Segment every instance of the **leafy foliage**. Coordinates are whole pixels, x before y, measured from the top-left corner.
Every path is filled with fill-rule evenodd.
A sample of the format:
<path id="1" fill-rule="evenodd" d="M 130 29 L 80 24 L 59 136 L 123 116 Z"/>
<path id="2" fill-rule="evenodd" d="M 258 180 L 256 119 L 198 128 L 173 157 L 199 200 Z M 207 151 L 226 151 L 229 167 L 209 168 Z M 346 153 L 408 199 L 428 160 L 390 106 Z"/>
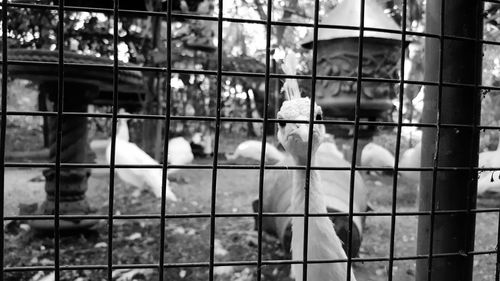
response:
<path id="1" fill-rule="evenodd" d="M 118 27 L 119 59 L 141 65 L 163 67 L 166 62 L 167 23 L 158 17 L 142 17 L 120 16 Z M 216 49 L 217 23 L 212 21 L 184 19 L 176 16 L 172 24 L 172 57 L 175 69 L 216 69 L 216 62 L 212 52 Z M 64 15 L 64 49 L 88 55 L 113 57 L 113 15 L 101 13 L 68 12 Z M 266 31 L 264 25 L 257 25 L 229 22 L 223 26 L 223 42 L 224 70 L 262 73 L 266 70 L 262 66 L 265 61 L 265 42 L 262 37 Z M 57 11 L 48 9 L 18 8 L 9 10 L 9 48 L 34 48 L 57 49 L 57 38 L 58 18 Z M 194 108 L 193 115 L 214 115 L 216 81 L 213 76 L 195 75 L 179 75 L 174 78 L 182 81 L 183 87 L 172 88 L 171 109 L 175 115 L 187 108 Z M 228 98 L 223 101 L 224 107 L 223 112 L 229 116 L 242 117 L 262 114 L 264 95 L 264 79 L 240 79 L 232 76 L 222 92 L 229 93 Z M 279 63 L 279 54 L 289 49 L 301 54 L 300 73 L 310 73 L 311 52 L 300 46 L 300 41 L 309 30 L 305 28 L 288 26 L 276 26 L 271 29 L 271 50 L 273 57 Z M 282 1 L 273 1 L 273 21 L 312 23 L 314 14 L 314 2 L 302 0 Z M 163 114 L 167 109 L 164 105 L 166 94 L 164 77 L 145 72 L 148 97 L 144 102 L 144 112 Z M 224 5 L 224 16 L 232 18 L 249 18 L 267 20 L 267 3 L 262 0 L 233 0 L 233 5 Z M 210 0 L 173 1 L 174 11 L 189 14 L 216 16 L 218 12 L 218 2 Z M 412 66 L 407 78 L 413 80 L 423 80 L 423 38 L 411 38 L 413 49 L 407 56 L 407 66 Z M 485 40 L 499 41 L 500 3 L 485 3 Z M 407 0 L 407 28 L 414 31 L 422 31 L 425 21 L 424 0 Z M 498 81 L 500 67 L 494 57 L 498 52 L 496 46 L 486 46 L 483 75 L 485 84 L 494 85 Z M 405 85 L 404 119 L 416 121 L 420 113 L 412 102 L 422 87 L 418 85 Z M 376 0 L 384 7 L 387 14 L 401 24 L 403 0 Z M 165 1 L 147 0 L 144 5 L 148 10 L 166 11 Z M 337 5 L 338 1 L 320 0 L 320 17 Z M 174 133 L 186 133 L 193 130 L 179 126 L 173 126 Z M 268 114 L 274 115 L 274 101 L 272 98 Z M 247 111 L 252 102 L 257 104 L 250 115 Z M 55 4 L 50 0 L 41 0 L 40 4 Z M 306 80 L 302 86 L 306 92 L 310 85 Z M 489 103 L 497 98 L 493 96 L 482 103 Z M 272 80 L 271 88 L 280 88 Z M 238 130 L 247 133 L 252 129 Z"/>

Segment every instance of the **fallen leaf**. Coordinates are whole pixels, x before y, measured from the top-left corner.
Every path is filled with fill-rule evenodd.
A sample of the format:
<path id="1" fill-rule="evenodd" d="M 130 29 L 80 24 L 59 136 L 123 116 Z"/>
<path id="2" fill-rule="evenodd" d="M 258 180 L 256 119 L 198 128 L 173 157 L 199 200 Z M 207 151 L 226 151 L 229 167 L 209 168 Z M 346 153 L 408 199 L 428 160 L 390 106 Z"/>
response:
<path id="1" fill-rule="evenodd" d="M 138 232 L 134 233 L 125 238 L 125 239 L 130 241 L 137 240 L 141 238 L 142 238 L 142 234 Z"/>
<path id="2" fill-rule="evenodd" d="M 215 239 L 214 242 L 214 254 L 218 256 L 224 256 L 228 254 L 228 251 L 224 248 L 223 247 L 221 241 L 217 239 Z"/>
<path id="3" fill-rule="evenodd" d="M 133 191 L 131 195 L 133 198 L 138 198 L 141 194 L 141 190 L 137 189 Z"/>
<path id="4" fill-rule="evenodd" d="M 177 227 L 171 232 L 174 234 L 181 235 L 185 234 L 185 229 L 182 227 Z"/>
<path id="5" fill-rule="evenodd" d="M 21 224 L 19 225 L 20 229 L 21 229 L 27 232 L 31 229 L 30 225 L 28 224 Z"/>
<path id="6" fill-rule="evenodd" d="M 105 248 L 109 245 L 105 242 L 98 242 L 100 243 L 96 243 L 94 246 L 94 248 Z"/>
<path id="7" fill-rule="evenodd" d="M 53 261 L 49 259 L 45 258 L 41 260 L 40 259 L 40 264 L 43 265 L 54 265 L 54 261 Z"/>
<path id="8" fill-rule="evenodd" d="M 272 273 L 273 276 L 277 276 L 279 272 L 280 271 L 276 268 L 275 268 Z"/>

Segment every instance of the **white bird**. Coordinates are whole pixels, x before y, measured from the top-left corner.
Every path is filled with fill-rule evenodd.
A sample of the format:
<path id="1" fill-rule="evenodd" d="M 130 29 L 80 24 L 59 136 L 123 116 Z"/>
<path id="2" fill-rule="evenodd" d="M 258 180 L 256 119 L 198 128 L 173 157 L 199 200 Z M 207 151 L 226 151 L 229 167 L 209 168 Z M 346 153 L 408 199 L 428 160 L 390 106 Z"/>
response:
<path id="1" fill-rule="evenodd" d="M 480 171 L 479 173 L 477 194 L 482 195 L 487 192 L 500 193 L 500 171 Z M 483 168 L 496 168 L 500 167 L 500 142 L 499 145 L 495 151 L 484 151 L 479 154 L 479 161 L 478 167 Z"/>
<path id="2" fill-rule="evenodd" d="M 421 168 L 421 141 L 416 146 L 405 151 L 400 158 L 399 164 L 399 168 Z M 420 172 L 416 171 L 399 171 L 399 174 L 404 178 L 414 183 L 419 183 L 420 179 Z"/>
<path id="3" fill-rule="evenodd" d="M 395 159 L 392 153 L 385 148 L 372 142 L 365 145 L 361 153 L 361 165 L 364 166 L 376 168 L 390 168 L 394 167 Z"/>
<path id="4" fill-rule="evenodd" d="M 116 138 L 119 139 L 123 140 L 128 142 L 130 138 L 129 135 L 129 131 L 127 123 L 128 119 L 124 118 L 121 118 L 117 120 L 118 124 L 116 135 Z M 122 108 L 120 108 L 118 113 L 122 115 L 131 115 Z"/>
<path id="5" fill-rule="evenodd" d="M 478 184 L 477 195 L 483 195 L 488 192 L 495 193 L 500 193 L 500 171 L 483 171 L 479 173 Z"/>
<path id="6" fill-rule="evenodd" d="M 121 118 L 118 122 L 118 126 L 115 141 L 115 165 L 158 165 L 160 164 L 136 145 L 128 141 L 128 132 L 127 119 Z M 162 193 L 162 169 L 158 168 L 119 168 L 115 170 L 119 178 L 128 184 L 141 188 L 145 186 L 149 187 L 156 197 L 161 197 Z M 168 200 L 177 201 L 177 198 L 170 188 L 168 179 L 166 179 L 166 188 L 165 195 Z M 106 150 L 106 160 L 108 164 L 111 163 L 111 141 L 109 141 Z"/>
<path id="7" fill-rule="evenodd" d="M 500 167 L 500 142 L 496 150 L 492 151 L 484 151 L 480 153 L 479 154 L 479 160 L 478 167 L 490 167 L 495 168 Z"/>
<path id="8" fill-rule="evenodd" d="M 186 139 L 182 137 L 175 137 L 170 139 L 168 145 L 168 163 L 174 165 L 183 165 L 188 164 L 192 162 L 194 158 L 191 147 L 190 143 Z M 169 173 L 179 170 L 177 169 L 169 169 Z"/>
<path id="9" fill-rule="evenodd" d="M 261 160 L 261 154 L 262 142 L 254 140 L 248 140 L 239 144 L 235 150 L 234 153 L 230 154 L 226 153 L 225 155 L 228 160 L 235 160 L 240 157 L 243 157 L 253 159 L 259 161 Z M 270 162 L 275 163 L 281 161 L 285 158 L 285 154 L 277 149 L 276 147 L 271 144 L 266 142 L 265 162 Z"/>
<path id="10" fill-rule="evenodd" d="M 500 193 L 500 171 L 481 171 L 479 174 L 477 186 L 478 186 L 477 193 L 478 195 L 482 195 L 487 192 L 491 192 Z M 404 152 L 399 163 L 399 167 L 410 168 L 417 168 L 421 167 L 421 143 L 419 143 L 414 147 Z M 478 167 L 482 168 L 489 167 L 495 168 L 500 167 L 500 150 L 498 149 L 495 151 L 489 151 L 481 152 L 479 155 Z M 414 171 L 399 171 L 400 175 L 418 184 L 420 180 L 420 172 Z"/>
<path id="11" fill-rule="evenodd" d="M 342 243 L 334 230 L 331 220 L 326 216 L 320 217 L 309 217 L 307 260 L 330 259 L 348 259 L 342 247 Z M 313 129 L 312 140 L 308 140 L 309 126 L 303 123 L 291 123 L 279 122 L 278 139 L 297 165 L 306 165 L 308 141 L 312 141 L 312 155 L 315 155 L 320 145 L 321 139 L 324 133 L 324 126 L 314 125 Z M 284 86 L 287 101 L 283 103 L 277 117 L 278 119 L 295 120 L 309 120 L 310 104 L 309 98 L 301 98 L 299 89 L 295 79 L 287 79 Z M 322 281 L 339 281 L 347 279 L 347 267 L 345 263 L 314 263 L 307 266 L 307 280 Z M 309 186 L 309 212 L 327 214 L 327 209 L 322 191 L 320 173 L 316 170 L 311 170 Z M 304 213 L 306 170 L 293 170 L 293 177 L 291 207 L 293 213 Z M 304 217 L 292 217 L 292 237 L 291 248 L 293 260 L 303 260 Z M 287 56 L 283 68 L 286 74 L 295 74 L 296 60 L 293 54 Z M 292 275 L 296 281 L 301 281 L 303 276 L 303 264 L 292 264 Z M 320 107 L 316 105 L 314 115 L 316 120 L 322 120 L 322 112 Z M 350 280 L 356 280 L 353 274 Z"/>

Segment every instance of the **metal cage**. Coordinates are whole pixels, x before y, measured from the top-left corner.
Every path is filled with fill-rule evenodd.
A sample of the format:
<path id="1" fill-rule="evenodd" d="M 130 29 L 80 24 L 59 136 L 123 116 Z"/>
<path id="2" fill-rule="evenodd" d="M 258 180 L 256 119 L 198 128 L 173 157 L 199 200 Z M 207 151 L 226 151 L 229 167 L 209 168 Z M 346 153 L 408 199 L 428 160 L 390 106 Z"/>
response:
<path id="1" fill-rule="evenodd" d="M 392 209 L 387 212 L 354 212 L 352 196 L 349 202 L 349 212 L 332 215 L 348 217 L 348 244 L 352 244 L 353 220 L 355 216 L 390 218 L 390 243 L 388 256 L 363 258 L 351 257 L 349 248 L 347 260 L 313 261 L 317 263 L 346 262 L 350 273 L 353 263 L 370 262 L 387 262 L 387 279 L 393 281 L 393 269 L 396 261 L 417 260 L 417 280 L 472 280 L 473 258 L 479 255 L 496 255 L 498 264 L 500 250 L 492 244 L 492 250 L 475 251 L 473 246 L 475 215 L 482 213 L 500 214 L 499 208 L 476 208 L 476 192 L 477 178 L 470 176 L 482 171 L 500 168 L 477 168 L 479 131 L 484 130 L 499 130 L 500 126 L 479 126 L 479 103 L 481 95 L 491 91 L 499 91 L 500 87 L 480 84 L 482 45 L 500 46 L 500 42 L 489 41 L 482 39 L 482 15 L 484 2 L 500 3 L 494 0 L 458 1 L 427 1 L 428 22 L 432 21 L 437 26 L 424 32 L 408 31 L 406 26 L 407 0 L 403 0 L 401 31 L 365 27 L 365 0 L 345 0 L 361 2 L 360 27 L 324 25 L 319 22 L 320 0 L 314 0 L 314 23 L 283 22 L 274 20 L 272 1 L 267 1 L 267 20 L 259 20 L 228 18 L 223 15 L 223 1 L 219 1 L 218 16 L 205 16 L 174 12 L 168 3 L 164 12 L 122 10 L 118 0 L 113 1 L 112 8 L 92 8 L 66 5 L 61 1 L 55 5 L 48 5 L 2 0 L 2 91 L 0 145 L 0 180 L 5 186 L 5 169 L 15 167 L 55 168 L 55 215 L 4 216 L 5 192 L 0 193 L 2 223 L 11 220 L 54 220 L 54 265 L 14 266 L 6 265 L 2 256 L 2 277 L 7 273 L 33 271 L 54 271 L 56 281 L 64 270 L 107 270 L 107 280 L 113 280 L 112 272 L 116 269 L 145 268 L 158 270 L 160 280 L 164 280 L 164 272 L 170 268 L 187 267 L 208 268 L 209 280 L 215 280 L 214 271 L 215 266 L 230 266 L 243 265 L 256 267 L 255 280 L 262 280 L 261 270 L 264 266 L 300 263 L 306 265 L 313 262 L 305 260 L 263 260 L 262 218 L 280 216 L 304 217 L 306 227 L 309 219 L 307 193 L 304 213 L 297 214 L 281 213 L 264 213 L 262 203 L 256 205 L 256 212 L 242 214 L 222 213 L 216 211 L 217 199 L 218 171 L 226 169 L 251 169 L 260 171 L 258 195 L 262 202 L 265 169 L 305 169 L 307 174 L 313 169 L 327 169 L 323 167 L 311 167 L 311 144 L 308 153 L 308 165 L 295 167 L 273 166 L 264 163 L 266 137 L 263 133 L 260 165 L 234 165 L 219 164 L 219 147 L 221 122 L 250 122 L 266 124 L 279 122 L 267 112 L 272 90 L 271 79 L 297 78 L 310 81 L 311 93 L 315 93 L 316 82 L 320 80 L 339 80 L 355 82 L 358 90 L 365 81 L 399 84 L 399 102 L 398 121 L 361 121 L 357 110 L 360 106 L 359 90 L 357 95 L 354 121 L 325 120 L 308 122 L 335 125 L 348 125 L 354 128 L 352 159 L 357 159 L 359 127 L 363 125 L 397 127 L 397 133 L 394 168 L 375 168 L 359 166 L 353 160 L 351 166 L 336 169 L 351 171 L 350 194 L 354 193 L 355 171 L 394 171 L 392 182 Z M 67 116 L 112 118 L 112 135 L 116 135 L 118 119 L 131 117 L 119 114 L 119 70 L 154 72 L 169 78 L 173 73 L 190 74 L 202 74 L 213 77 L 217 80 L 216 116 L 192 117 L 134 114 L 132 118 L 161 120 L 168 133 L 171 120 L 194 120 L 215 122 L 214 154 L 212 163 L 185 166 L 165 165 L 152 166 L 130 165 L 114 165 L 115 139 L 111 141 L 111 165 L 65 163 L 60 159 L 63 134 L 62 119 Z M 64 22 L 65 11 L 105 12 L 113 15 L 114 22 L 119 23 L 121 14 L 163 18 L 167 24 L 166 45 L 171 46 L 171 17 L 217 22 L 216 70 L 189 70 L 172 67 L 172 54 L 167 51 L 165 67 L 142 67 L 119 65 L 118 60 L 118 37 L 113 35 L 113 65 L 99 65 L 65 61 L 63 44 L 64 24 L 58 26 L 58 61 L 48 62 L 34 62 L 10 59 L 8 49 L 8 10 L 18 8 L 48 9 L 57 13 L 59 22 Z M 11 66 L 38 65 L 51 65 L 57 69 L 57 103 L 63 104 L 65 89 L 65 69 L 70 68 L 94 68 L 112 72 L 112 114 L 67 112 L 60 106 L 53 112 L 27 112 L 7 110 L 8 73 Z M 167 168 L 206 169 L 212 172 L 210 213 L 170 214 L 166 212 L 165 192 L 161 200 L 161 212 L 153 214 L 131 214 L 123 215 L 114 213 L 114 172 L 116 168 L 162 168 L 165 181 Z M 367 78 L 362 76 L 364 36 L 365 32 L 384 32 L 399 35 L 404 50 L 407 36 L 421 36 L 435 43 L 426 53 L 428 59 L 427 66 L 434 63 L 436 67 L 423 81 L 405 80 L 403 73 L 405 60 L 403 51 L 400 59 L 401 69 L 400 79 Z M 21 163 L 5 161 L 7 116 L 37 116 L 56 117 L 56 155 L 54 163 Z M 108 215 L 60 215 L 60 199 L 59 180 L 62 168 L 89 168 L 106 168 L 110 170 L 108 202 Z M 99 219 L 108 221 L 107 263 L 88 265 L 60 265 L 60 224 L 62 219 Z M 154 219 L 160 221 L 159 262 L 148 264 L 116 264 L 113 259 L 113 221 L 129 219 Z M 262 24 L 266 29 L 265 72 L 255 73 L 223 70 L 223 23 Z M 312 74 L 293 76 L 271 73 L 271 29 L 277 26 L 298 26 L 312 29 Z M 352 30 L 359 32 L 357 77 L 318 76 L 316 69 L 318 28 Z M 205 261 L 185 263 L 166 263 L 163 251 L 166 245 L 165 229 L 170 219 L 203 218 L 210 220 L 209 258 Z M 239 261 L 217 262 L 214 251 L 216 218 L 256 217 L 257 227 L 257 259 L 252 261 Z M 254 77 L 266 80 L 263 118 L 234 118 L 221 116 L 221 90 L 224 76 L 237 77 Z M 435 133 L 435 139 L 424 136 L 424 143 L 434 150 L 432 158 L 422 160 L 431 165 L 420 168 L 398 168 L 402 130 L 404 126 L 427 128 Z M 421 177 L 429 186 L 420 191 L 421 200 L 426 202 L 419 211 L 403 212 L 396 210 L 398 171 L 425 171 L 433 174 Z M 427 112 L 431 117 L 420 123 L 402 123 L 402 110 L 404 85 L 423 85 L 434 89 L 432 98 L 425 101 L 435 102 L 435 108 Z M 422 224 L 429 225 L 429 229 L 419 237 L 419 253 L 415 255 L 394 256 L 396 219 L 417 215 Z M 446 185 L 437 175 L 444 171 L 467 174 L 472 183 L 457 191 L 453 198 L 464 201 L 464 208 L 436 209 L 436 201 L 445 200 L 442 190 L 451 191 L 450 186 L 460 183 L 453 179 Z M 447 224 L 438 218 L 443 215 L 456 215 L 465 220 L 463 231 L 467 233 L 463 238 L 470 247 L 465 249 L 442 249 L 436 238 L 442 239 L 460 230 L 460 225 L 444 229 L 436 222 Z M 446 153 L 456 152 L 457 146 L 450 146 L 450 136 L 444 144 L 440 139 L 452 130 L 468 130 L 467 135 L 456 138 L 456 144 L 470 144 L 470 156 L 459 165 L 448 162 L 443 166 L 439 161 L 442 149 L 447 148 Z M 466 81 L 450 81 L 446 76 L 449 68 L 458 67 L 462 58 L 451 59 L 447 54 L 472 56 L 472 70 L 465 70 L 472 78 Z M 447 19 L 456 24 L 462 16 L 459 12 L 464 6 L 471 10 L 472 19 L 463 19 L 472 35 L 446 34 Z M 450 105 L 451 97 L 443 98 L 443 88 L 467 89 L 475 95 L 468 100 L 462 100 Z M 451 105 L 470 115 L 465 123 L 454 123 Z M 446 45 L 448 41 L 469 43 L 473 54 L 465 54 L 462 48 Z M 444 272 L 435 266 L 443 259 L 455 272 Z M 166 104 L 171 102 L 171 79 L 166 79 Z M 0 249 L 5 250 L 5 237 L 2 231 Z M 499 266 L 495 267 L 495 280 L 499 280 Z M 163 139 L 163 150 L 168 152 L 168 142 Z M 113 24 L 113 33 L 118 35 L 118 25 Z M 167 163 L 167 156 L 164 152 L 163 163 Z M 317 99 L 311 94 L 312 103 Z M 304 245 L 304 254 L 309 249 Z M 312 112 L 310 120 L 315 119 Z"/>

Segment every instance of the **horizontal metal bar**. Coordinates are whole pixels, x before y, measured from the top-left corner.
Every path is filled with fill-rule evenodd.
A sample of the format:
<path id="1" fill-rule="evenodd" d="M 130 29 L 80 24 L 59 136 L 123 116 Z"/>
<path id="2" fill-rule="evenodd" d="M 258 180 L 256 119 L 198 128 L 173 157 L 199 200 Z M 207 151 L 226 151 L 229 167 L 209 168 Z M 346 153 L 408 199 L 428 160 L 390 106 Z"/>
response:
<path id="1" fill-rule="evenodd" d="M 408 30 L 404 32 L 404 34 L 414 36 L 428 37 L 437 39 L 441 37 L 448 40 L 479 42 L 483 44 L 496 45 L 500 45 L 500 42 L 484 40 L 459 36 L 445 35 L 435 34 L 427 32 L 417 32 Z M 325 29 L 360 30 L 384 33 L 397 34 L 404 35 L 401 30 L 377 28 L 364 26 L 360 27 L 340 25 L 333 25 L 318 23 L 318 28 Z M 121 16 L 148 16 L 167 17 L 167 12 L 143 11 L 135 10 L 117 9 Z M 171 16 L 184 19 L 212 21 L 216 22 L 220 19 L 216 16 L 211 16 L 201 15 L 194 13 L 171 13 Z M 64 6 L 64 11 L 83 12 L 91 12 L 112 14 L 114 9 L 108 8 L 95 8 L 76 6 Z M 46 9 L 59 10 L 57 5 L 34 4 L 26 3 L 8 3 L 7 7 L 27 8 Z M 266 25 L 269 23 L 265 20 L 256 20 L 241 18 L 236 18 L 222 17 L 222 22 L 230 22 L 246 24 L 255 24 Z M 275 26 L 282 26 L 301 27 L 314 28 L 314 23 L 304 23 L 284 21 L 271 21 L 268 25 Z M 492 0 L 487 2 L 498 3 Z"/>
<path id="2" fill-rule="evenodd" d="M 144 219 L 209 218 L 275 217 L 374 216 L 387 216 L 392 218 L 403 216 L 431 216 L 464 213 L 500 213 L 500 208 L 454 210 L 419 212 L 361 212 L 320 214 L 258 213 L 215 213 L 214 206 L 211 213 L 162 214 L 100 215 L 57 215 L 56 220 L 67 219 L 99 219 L 116 220 Z M 368 77 L 363 77 L 361 72 L 357 77 L 301 75 L 294 76 L 280 74 L 254 73 L 231 71 L 220 71 L 220 58 L 218 70 L 200 70 L 170 69 L 163 67 L 120 66 L 109 64 L 62 64 L 66 67 L 92 67 L 109 69 L 115 71 L 121 70 L 152 71 L 166 73 L 194 74 L 203 75 L 244 77 L 286 79 L 286 78 L 328 80 L 361 82 L 391 83 L 396 84 L 402 83 L 441 87 L 463 87 L 497 91 L 500 87 L 494 86 L 480 86 L 473 84 L 449 83 Z M 496 45 L 500 43 L 457 36 L 439 35 L 431 33 L 348 26 L 271 21 L 218 17 L 193 14 L 171 13 L 175 17 L 196 20 L 216 21 L 221 25 L 221 21 L 246 24 L 263 24 L 268 26 L 294 26 L 327 28 L 379 32 L 453 40 Z M 150 268 L 199 267 L 244 265 L 253 266 L 303 263 L 304 261 L 277 260 L 267 261 L 236 261 L 214 262 L 211 258 L 211 262 L 183 263 L 139 264 L 123 265 L 70 265 L 14 267 L 7 267 L 2 270 L 6 272 L 37 270 L 61 270 L 139 268 Z M 68 168 L 82 167 L 95 168 L 106 168 L 112 171 L 116 168 L 153 168 L 216 169 L 309 170 L 304 166 L 291 167 L 258 165 L 219 165 L 215 159 L 214 165 L 112 165 L 69 163 L 21 163 L 7 162 L 3 167 L 49 167 Z M 166 17 L 166 12 L 137 11 L 133 10 L 105 9 L 19 3 L 9 3 L 8 7 L 48 9 L 71 11 L 84 11 L 115 14 L 119 12 L 121 16 L 151 16 Z M 442 167 L 409 168 L 369 167 L 357 166 L 353 163 L 352 167 L 311 167 L 311 169 L 341 171 L 461 171 L 481 171 L 500 170 L 500 168 Z M 165 120 L 165 115 L 125 115 L 71 112 L 66 113 L 26 111 L 6 111 L 4 115 L 22 116 L 26 115 L 39 116 L 70 116 L 139 119 L 150 119 Z M 343 260 L 310 260 L 306 263 L 358 262 L 370 262 L 421 259 L 460 256 L 464 253 L 453 253 L 391 257 L 351 258 Z M 364 121 L 322 120 L 314 123 L 332 125 L 368 125 L 405 127 L 438 127 L 438 124 L 422 123 L 407 123 Z M 249 118 L 185 116 L 167 116 L 172 120 L 191 120 L 213 122 L 220 120 L 226 122 L 246 122 L 263 123 L 264 118 Z M 9 220 L 54 220 L 54 216 L 44 215 L 34 215 L 32 216 L 9 216 L 3 218 Z M 32 64 L 62 67 L 60 63 L 42 62 L 8 61 L 7 65 L 19 65 Z M 439 124 L 439 128 L 471 128 L 474 126 L 458 124 Z M 473 251 L 465 254 L 472 255 L 496 254 L 496 251 Z M 481 129 L 500 129 L 500 126 L 473 127 Z M 268 119 L 269 123 L 283 121 L 276 119 Z M 309 123 L 308 121 L 298 122 L 292 120 L 283 120 L 295 123 Z M 500 3 L 500 1 L 491 0 L 486 2 Z M 218 90 L 220 99 L 220 86 Z M 58 78 L 63 81 L 63 77 Z"/>
<path id="3" fill-rule="evenodd" d="M 429 171 L 433 171 L 434 167 L 399 167 L 396 169 L 389 167 L 378 167 L 356 166 L 355 165 L 354 170 L 359 171 L 413 171 L 418 172 Z M 500 170 L 500 167 L 460 167 L 438 166 L 436 170 L 441 171 L 495 171 Z M 14 168 L 41 168 L 54 167 L 56 163 L 34 163 L 12 162 L 5 162 L 5 167 Z M 85 168 L 108 169 L 112 166 L 106 164 L 84 163 L 69 163 L 61 162 L 60 168 Z M 260 169 L 260 165 L 248 165 L 220 164 L 216 166 L 219 169 L 236 170 L 253 170 Z M 162 169 L 164 165 L 126 164 L 117 164 L 112 167 L 124 169 L 130 168 L 139 169 Z M 188 170 L 199 169 L 212 169 L 214 165 L 171 165 L 167 164 L 167 169 L 184 169 Z M 306 166 L 291 166 L 265 165 L 265 170 L 305 170 Z M 342 171 L 350 171 L 352 167 L 311 166 L 311 170 Z"/>
<path id="4" fill-rule="evenodd" d="M 431 211 L 398 211 L 394 213 L 388 212 L 379 212 L 370 211 L 366 212 L 353 212 L 352 216 L 381 217 L 390 217 L 427 216 L 431 215 Z M 447 215 L 469 213 L 500 213 L 500 208 L 478 208 L 480 209 L 460 210 L 436 210 L 434 215 Z M 157 213 L 152 214 L 128 214 L 114 215 L 111 217 L 115 220 L 146 219 L 161 219 L 161 215 Z M 211 213 L 177 213 L 175 214 L 166 214 L 163 218 L 168 219 L 201 218 L 210 218 Z M 54 215 L 17 215 L 15 216 L 5 216 L 4 220 L 54 220 Z M 61 215 L 58 217 L 62 220 L 104 219 L 109 219 L 109 215 Z M 259 216 L 259 213 L 215 213 L 215 216 L 219 218 L 255 218 Z M 262 217 L 304 217 L 304 213 L 271 213 L 263 212 Z M 334 213 L 312 213 L 307 215 L 311 217 L 345 217 L 350 215 L 346 212 L 336 212 Z"/>
<path id="5" fill-rule="evenodd" d="M 403 123 L 383 121 L 373 121 L 364 120 L 357 122 L 361 125 L 365 125 L 395 127 L 437 127 L 437 124 L 427 123 Z M 40 116 L 57 117 L 57 112 L 37 111 L 6 111 L 8 116 Z M 62 116 L 88 117 L 112 119 L 112 113 L 93 113 L 71 112 L 63 112 Z M 140 120 L 164 120 L 165 116 L 163 115 L 153 115 L 139 114 L 123 115 L 118 115 L 118 118 Z M 263 118 L 257 118 L 227 117 L 221 117 L 220 120 L 224 122 L 242 122 L 263 123 Z M 174 116 L 170 116 L 171 120 L 204 121 L 215 121 L 216 117 L 194 116 Z M 337 125 L 354 125 L 355 121 L 343 120 L 315 120 L 312 122 L 316 124 Z M 269 118 L 268 123 L 288 122 L 291 123 L 301 123 L 308 124 L 310 121 L 300 120 L 276 119 Z M 473 125 L 455 124 L 441 124 L 440 126 L 444 128 L 474 128 Z M 483 130 L 500 130 L 500 126 L 476 126 L 474 127 Z"/>
<path id="6" fill-rule="evenodd" d="M 453 253 L 444 253 L 428 255 L 418 255 L 396 256 L 392 259 L 395 261 L 400 261 L 426 259 L 430 257 L 435 258 L 442 258 L 463 256 L 464 254 L 478 256 L 496 254 L 495 250 L 490 250 L 488 251 L 472 251 L 465 253 L 461 252 Z M 21 267 L 3 267 L 4 272 L 44 271 L 49 271 L 54 270 L 54 266 L 25 266 Z M 104 270 L 108 268 L 108 265 L 60 265 L 60 271 L 75 270 Z M 155 269 L 159 268 L 158 264 L 114 264 L 110 266 L 113 269 L 136 269 L 140 268 L 149 269 L 147 268 Z M 186 262 L 184 263 L 164 263 L 164 268 L 200 267 L 209 267 L 209 262 Z M 256 266 L 258 261 L 223 261 L 219 262 L 215 261 L 213 266 Z M 302 260 L 266 260 L 262 259 L 261 265 L 289 265 L 302 263 Z M 354 262 L 378 262 L 389 261 L 389 257 L 372 257 L 366 258 L 354 257 L 350 259 Z M 308 264 L 333 263 L 347 262 L 347 259 L 334 259 L 330 260 L 308 260 Z"/>
<path id="7" fill-rule="evenodd" d="M 483 90 L 500 91 L 500 86 L 470 84 L 466 83 L 453 83 L 445 82 L 441 83 L 433 81 L 426 81 L 382 78 L 362 76 L 360 81 L 369 82 L 391 83 L 398 84 L 402 82 L 406 84 L 420 85 L 437 86 L 441 85 L 445 87 L 457 87 L 478 88 Z M 222 70 L 222 76 L 233 77 L 248 77 L 265 78 L 265 73 L 245 72 Z M 27 65 L 50 66 L 55 66 L 60 65 L 56 62 L 27 61 L 15 60 L 8 60 L 7 65 Z M 166 67 L 160 67 L 126 66 L 118 66 L 119 70 L 151 71 L 160 72 L 166 72 Z M 210 75 L 215 76 L 218 72 L 211 70 L 206 70 L 172 69 L 172 73 L 185 74 L 189 74 Z M 73 63 L 64 63 L 63 65 L 67 67 L 88 68 L 96 68 L 113 69 L 113 65 Z M 293 79 L 312 79 L 311 75 L 289 75 L 274 73 L 270 73 L 269 78 L 284 79 L 288 78 Z M 334 76 L 316 76 L 317 80 L 351 81 L 357 81 L 358 77 Z M 0 65 L 3 64 L 0 60 Z"/>

